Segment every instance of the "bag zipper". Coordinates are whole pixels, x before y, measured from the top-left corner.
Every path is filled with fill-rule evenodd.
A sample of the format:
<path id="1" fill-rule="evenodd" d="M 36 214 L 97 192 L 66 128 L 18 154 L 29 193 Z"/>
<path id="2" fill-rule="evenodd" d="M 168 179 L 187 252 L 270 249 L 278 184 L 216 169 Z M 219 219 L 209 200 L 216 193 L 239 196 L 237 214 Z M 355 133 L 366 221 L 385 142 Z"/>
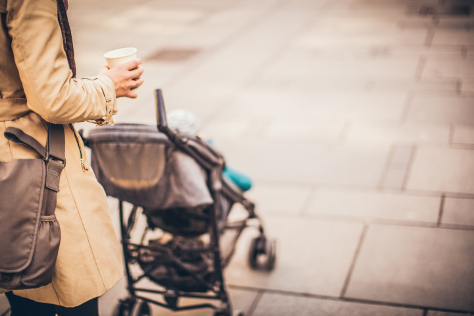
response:
<path id="1" fill-rule="evenodd" d="M 83 152 L 82 154 L 82 149 L 76 133 L 74 128 L 72 124 L 69 124 L 69 126 L 73 133 L 76 140 L 76 142 L 78 146 L 80 157 L 81 167 L 83 172 L 84 172 L 88 169 L 85 166 Z"/>

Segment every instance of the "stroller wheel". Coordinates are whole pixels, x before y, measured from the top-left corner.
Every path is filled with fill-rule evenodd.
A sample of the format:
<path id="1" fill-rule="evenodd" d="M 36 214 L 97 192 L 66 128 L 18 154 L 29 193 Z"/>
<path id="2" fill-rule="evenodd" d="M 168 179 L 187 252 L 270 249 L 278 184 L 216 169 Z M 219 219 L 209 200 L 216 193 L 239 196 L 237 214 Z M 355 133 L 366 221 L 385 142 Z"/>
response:
<path id="1" fill-rule="evenodd" d="M 136 301 L 131 311 L 130 316 L 152 316 L 149 305 L 148 303 L 140 299 Z"/>
<path id="2" fill-rule="evenodd" d="M 213 316 L 245 316 L 245 314 L 243 312 L 239 311 L 235 311 L 231 313 L 227 311 L 223 310 L 218 310 L 214 312 Z"/>
<path id="3" fill-rule="evenodd" d="M 226 311 L 223 309 L 219 309 L 215 311 L 213 315 L 214 316 L 228 316 L 228 312 L 227 314 Z"/>
<path id="4" fill-rule="evenodd" d="M 165 294 L 164 293 L 164 298 L 166 302 L 170 307 L 174 308 L 177 306 L 178 302 L 178 298 L 179 298 L 175 291 L 171 290 L 167 290 Z"/>
<path id="5" fill-rule="evenodd" d="M 274 267 L 276 259 L 276 241 L 273 239 L 269 239 L 262 235 L 255 238 L 251 241 L 249 252 L 249 264 L 252 269 L 261 269 L 271 271 Z"/>
<path id="6" fill-rule="evenodd" d="M 116 306 L 113 311 L 112 316 L 130 316 L 131 310 L 132 305 L 133 307 L 134 301 L 131 299 L 128 299 L 124 300 L 120 300 L 120 301 Z"/>

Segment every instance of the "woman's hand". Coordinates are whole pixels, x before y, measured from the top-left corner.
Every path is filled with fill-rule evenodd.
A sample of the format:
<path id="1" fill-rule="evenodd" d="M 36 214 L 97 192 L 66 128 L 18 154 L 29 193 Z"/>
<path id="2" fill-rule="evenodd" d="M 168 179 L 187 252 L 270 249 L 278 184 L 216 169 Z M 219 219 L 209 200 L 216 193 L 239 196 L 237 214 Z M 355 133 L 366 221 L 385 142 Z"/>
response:
<path id="1" fill-rule="evenodd" d="M 99 75 L 105 75 L 111 78 L 113 82 L 117 98 L 122 97 L 137 98 L 137 94 L 134 90 L 143 84 L 144 80 L 141 77 L 144 71 L 143 67 L 141 65 L 141 59 L 134 59 L 134 60 L 118 65 L 110 69 L 108 66 L 105 66 L 100 70 Z"/>

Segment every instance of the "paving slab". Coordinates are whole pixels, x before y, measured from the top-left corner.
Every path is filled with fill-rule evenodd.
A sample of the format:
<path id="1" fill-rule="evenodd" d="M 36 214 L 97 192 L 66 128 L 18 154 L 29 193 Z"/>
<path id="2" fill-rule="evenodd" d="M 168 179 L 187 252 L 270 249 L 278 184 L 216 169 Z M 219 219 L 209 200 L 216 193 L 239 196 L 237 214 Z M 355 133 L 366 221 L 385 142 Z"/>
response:
<path id="1" fill-rule="evenodd" d="M 263 138 L 271 140 L 287 140 L 291 141 L 296 139 L 300 142 L 316 143 L 320 142 L 333 143 L 337 142 L 344 128 L 343 120 L 338 122 L 318 123 L 317 124 L 313 123 L 307 124 L 294 122 L 284 122 L 280 120 L 280 121 L 269 123 L 267 128 L 263 131 Z"/>
<path id="2" fill-rule="evenodd" d="M 297 79 L 312 80 L 319 77 L 322 72 L 327 80 L 335 81 L 341 78 L 356 80 L 362 80 L 373 77 L 379 79 L 412 77 L 415 73 L 419 61 L 415 59 L 409 60 L 382 60 L 378 59 L 370 60 L 353 60 L 349 59 L 343 60 L 307 60 L 295 58 L 294 54 L 286 56 L 273 66 L 270 72 L 263 75 L 270 77 L 286 77 L 293 80 Z"/>
<path id="3" fill-rule="evenodd" d="M 424 312 L 420 309 L 416 309 L 387 306 L 374 305 L 361 303 L 340 301 L 341 300 L 328 300 L 306 297 L 288 296 L 277 294 L 271 294 L 265 293 L 259 302 L 252 316 L 266 316 L 270 315 L 281 316 L 288 315 L 311 316 L 315 315 L 322 316 L 364 316 L 368 315 L 375 316 L 422 316 Z"/>
<path id="4" fill-rule="evenodd" d="M 386 80 L 374 79 L 370 79 L 371 86 L 370 87 L 375 90 L 385 91 L 389 90 L 416 91 L 424 90 L 433 91 L 450 91 L 454 92 L 459 88 L 459 84 L 457 78 L 425 78 L 421 79 L 413 77 L 412 78 L 384 79 Z M 412 55 L 413 53 L 408 52 L 399 54 L 403 54 Z M 398 54 L 395 50 L 392 54 Z M 393 50 L 392 46 L 389 50 Z"/>
<path id="5" fill-rule="evenodd" d="M 430 56 L 427 61 L 422 74 L 423 77 L 441 77 L 470 78 L 474 77 L 473 73 L 470 70 L 474 61 L 474 56 L 467 56 L 465 59 L 460 56 L 452 56 L 452 58 L 439 58 Z"/>
<path id="6" fill-rule="evenodd" d="M 474 144 L 474 127 L 470 125 L 455 125 L 454 130 L 453 141 L 451 141 L 455 144 Z"/>
<path id="7" fill-rule="evenodd" d="M 346 141 L 351 142 L 384 143 L 389 142 L 398 144 L 431 143 L 437 143 L 446 144 L 449 142 L 450 130 L 449 124 L 393 124 L 388 123 L 380 124 L 363 124 L 355 122 L 350 125 L 346 134 Z"/>
<path id="8" fill-rule="evenodd" d="M 264 183 L 255 183 L 254 187 L 246 194 L 247 198 L 256 204 L 257 212 L 264 214 L 284 214 L 296 216 L 303 211 L 313 190 L 312 185 L 293 185 L 273 183 L 266 184 Z"/>
<path id="9" fill-rule="evenodd" d="M 244 138 L 246 136 L 255 129 L 255 125 L 265 124 L 265 122 L 257 119 L 251 119 L 243 117 L 235 118 L 223 117 L 216 120 L 212 120 L 212 121 L 204 125 L 199 133 L 201 137 L 205 139 L 212 140 L 215 136 L 219 136 L 223 139 L 228 139 L 228 141 L 233 141 Z"/>
<path id="10" fill-rule="evenodd" d="M 461 97 L 450 95 L 441 95 L 437 93 L 433 93 L 430 95 L 425 94 L 421 95 L 415 95 L 413 100 L 409 109 L 408 117 L 408 121 L 436 122 L 442 123 L 465 124 L 474 125 L 474 107 L 472 106 L 474 98 L 469 96 Z"/>
<path id="11" fill-rule="evenodd" d="M 380 184 L 381 188 L 399 189 L 399 190 L 404 188 L 407 178 L 411 161 L 414 154 L 414 145 L 407 145 L 401 146 L 397 145 L 392 148 L 391 154 L 387 162 L 387 166 L 385 172 L 382 176 Z"/>
<path id="12" fill-rule="evenodd" d="M 368 218 L 417 222 L 436 223 L 438 219 L 439 208 L 441 200 L 440 197 L 432 197 L 411 195 L 382 191 L 342 190 L 327 189 L 318 189 L 313 195 L 313 199 L 308 210 L 308 214 L 324 214 L 328 215 L 353 217 L 363 219 Z"/>
<path id="13" fill-rule="evenodd" d="M 331 25 L 326 25 L 319 23 L 314 27 L 303 33 L 297 38 L 298 46 L 307 48 L 318 49 L 333 49 L 337 48 L 342 49 L 347 47 L 351 50 L 360 47 L 369 47 L 373 45 L 381 46 L 386 45 L 390 45 L 423 44 L 427 35 L 428 28 L 412 30 L 399 28 L 394 20 L 385 21 L 380 19 L 370 18 L 359 24 L 360 17 L 348 17 L 344 16 L 337 20 L 333 17 L 329 18 Z"/>
<path id="14" fill-rule="evenodd" d="M 474 267 L 471 263 L 474 259 L 474 231 L 469 231 L 435 228 L 371 225 L 368 230 L 357 260 L 346 294 L 346 298 L 362 299 L 376 301 L 463 311 L 474 311 Z"/>
<path id="15" fill-rule="evenodd" d="M 390 168 L 389 168 L 384 175 L 381 182 L 380 187 L 384 189 L 394 189 L 401 190 L 404 188 L 406 181 L 407 175 L 408 173 L 406 169 Z"/>
<path id="16" fill-rule="evenodd" d="M 297 11 L 283 12 L 277 11 L 264 18 L 253 28 L 252 32 L 246 32 L 218 51 L 209 62 L 203 63 L 194 71 L 190 73 L 170 89 L 168 93 L 169 102 L 176 104 L 186 104 L 186 108 L 208 115 L 214 111 L 218 105 L 227 102 L 229 97 L 233 96 L 243 84 L 266 64 L 269 58 L 286 43 L 287 39 L 293 35 L 309 16 L 309 12 Z"/>
<path id="17" fill-rule="evenodd" d="M 323 89 L 316 83 L 311 91 L 304 89 L 290 89 L 285 91 L 275 88 L 259 89 L 255 88 L 243 91 L 220 113 L 229 117 L 245 117 L 272 120 L 277 120 L 276 124 L 282 125 L 286 120 L 289 124 L 289 130 L 294 123 L 307 124 L 313 124 L 315 128 L 329 126 L 323 121 L 330 121 L 345 122 L 346 120 L 373 121 L 380 120 L 384 121 L 401 119 L 406 99 L 406 92 L 396 91 L 373 92 L 354 89 L 341 92 Z"/>
<path id="18" fill-rule="evenodd" d="M 466 94 L 474 91 L 474 82 L 470 81 L 464 81 L 461 86 L 461 92 Z"/>
<path id="19" fill-rule="evenodd" d="M 406 146 L 394 146 L 388 167 L 392 169 L 408 169 L 411 160 L 413 156 L 414 149 L 414 145 L 408 145 Z"/>
<path id="20" fill-rule="evenodd" d="M 387 45 L 388 52 L 390 53 L 389 56 L 400 58 L 404 55 L 408 57 L 412 56 L 414 57 L 418 57 L 422 56 L 428 58 L 432 56 L 434 57 L 438 57 L 445 60 L 450 57 L 461 58 L 465 49 L 459 42 L 455 45 L 433 45 L 417 44 L 419 45 L 411 44 L 407 44 Z M 399 27 L 403 28 L 408 27 L 403 25 L 406 22 L 399 22 Z M 428 77 L 425 79 L 434 79 L 429 77 Z M 428 28 L 433 26 L 431 24 Z"/>
<path id="21" fill-rule="evenodd" d="M 333 145 L 309 145 L 305 143 L 276 141 L 267 141 L 263 143 L 257 140 L 227 142 L 226 139 L 215 138 L 215 147 L 224 153 L 228 164 L 247 174 L 256 181 L 288 181 L 296 183 L 320 184 L 358 185 L 366 187 L 376 187 L 381 177 L 390 148 L 386 145 L 375 146 Z M 251 158 L 258 157 L 258 159 Z"/>
<path id="22" fill-rule="evenodd" d="M 443 224 L 464 225 L 474 226 L 474 199 L 445 198 L 444 203 L 442 221 Z"/>
<path id="23" fill-rule="evenodd" d="M 467 314 L 465 313 L 454 313 L 450 312 L 434 311 L 428 311 L 427 314 L 427 316 L 453 316 L 470 315 L 474 315 L 470 313 Z"/>
<path id="24" fill-rule="evenodd" d="M 369 17 L 380 17 L 386 20 L 395 20 L 406 16 L 407 6 L 402 3 L 391 3 L 383 2 L 381 3 L 373 2 L 369 4 L 361 4 L 353 2 L 350 7 L 349 13 L 358 17 L 362 19 Z"/>
<path id="25" fill-rule="evenodd" d="M 286 117 L 274 115 L 275 118 L 271 119 L 262 114 L 252 115 L 241 113 L 230 118 L 228 115 L 220 113 L 218 117 L 203 126 L 200 136 L 211 140 L 215 135 L 222 139 L 226 138 L 229 141 L 258 138 L 262 141 L 271 140 L 278 140 L 303 142 L 320 143 L 336 142 L 340 137 L 345 128 L 345 124 L 344 120 L 326 121 L 319 120 L 316 122 L 311 118 L 307 116 L 296 117 L 296 115 L 290 115 Z"/>
<path id="26" fill-rule="evenodd" d="M 249 247 L 251 238 L 255 236 L 255 232 L 250 230 L 241 237 L 234 257 L 226 271 L 226 279 L 230 285 L 250 287 L 260 289 L 266 289 L 334 296 L 338 297 L 342 289 L 357 246 L 358 239 L 362 231 L 363 224 L 355 223 L 344 223 L 286 216 L 276 217 L 265 216 L 264 221 L 269 236 L 276 238 L 277 242 L 277 262 L 274 270 L 270 272 L 250 269 L 247 262 Z"/>
<path id="27" fill-rule="evenodd" d="M 455 23 L 450 23 L 447 26 L 447 21 L 444 21 L 444 25 L 449 27 L 449 29 L 444 29 L 436 30 L 433 39 L 432 44 L 437 45 L 457 45 L 460 43 L 467 45 L 474 45 L 474 31 L 466 28 L 466 21 L 455 21 Z"/>
<path id="28" fill-rule="evenodd" d="M 410 171 L 406 187 L 407 189 L 435 191 L 440 192 L 474 193 L 474 180 L 472 176 L 474 173 L 474 150 L 464 149 L 434 148 L 423 147 L 416 150 L 415 156 Z"/>

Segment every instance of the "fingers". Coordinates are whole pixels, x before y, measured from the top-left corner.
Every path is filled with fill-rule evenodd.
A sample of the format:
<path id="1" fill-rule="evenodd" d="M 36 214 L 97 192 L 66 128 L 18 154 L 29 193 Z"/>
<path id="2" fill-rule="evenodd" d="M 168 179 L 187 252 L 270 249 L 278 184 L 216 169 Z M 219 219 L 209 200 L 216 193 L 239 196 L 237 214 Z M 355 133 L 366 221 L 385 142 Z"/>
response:
<path id="1" fill-rule="evenodd" d="M 130 85 L 129 89 L 126 93 L 126 97 L 134 99 L 138 97 L 138 93 L 135 90 L 139 87 L 144 83 L 144 79 L 140 77 L 135 80 L 132 80 L 132 82 Z"/>
<path id="2" fill-rule="evenodd" d="M 144 72 L 144 68 L 141 66 L 137 66 L 137 68 L 132 70 L 130 70 L 130 76 L 132 79 L 136 79 L 140 77 L 143 73 Z"/>
<path id="3" fill-rule="evenodd" d="M 143 84 L 144 80 L 142 77 L 144 70 L 141 64 L 141 59 L 134 59 L 134 60 L 121 64 L 109 69 L 106 67 L 102 68 L 99 74 L 103 73 L 107 75 L 111 78 L 114 83 L 114 86 L 117 98 L 121 97 L 136 98 L 138 95 L 136 89 Z"/>
<path id="4" fill-rule="evenodd" d="M 138 67 L 141 63 L 141 60 L 137 58 L 137 59 L 132 60 L 121 65 L 123 67 L 127 70 L 133 70 Z"/>
<path id="5" fill-rule="evenodd" d="M 133 82 L 130 88 L 130 90 L 132 90 L 136 89 L 143 84 L 144 80 L 142 77 L 140 77 L 135 80 L 133 80 Z"/>
<path id="6" fill-rule="evenodd" d="M 126 97 L 133 99 L 136 99 L 138 96 L 138 94 L 132 90 L 131 90 L 127 93 Z"/>

